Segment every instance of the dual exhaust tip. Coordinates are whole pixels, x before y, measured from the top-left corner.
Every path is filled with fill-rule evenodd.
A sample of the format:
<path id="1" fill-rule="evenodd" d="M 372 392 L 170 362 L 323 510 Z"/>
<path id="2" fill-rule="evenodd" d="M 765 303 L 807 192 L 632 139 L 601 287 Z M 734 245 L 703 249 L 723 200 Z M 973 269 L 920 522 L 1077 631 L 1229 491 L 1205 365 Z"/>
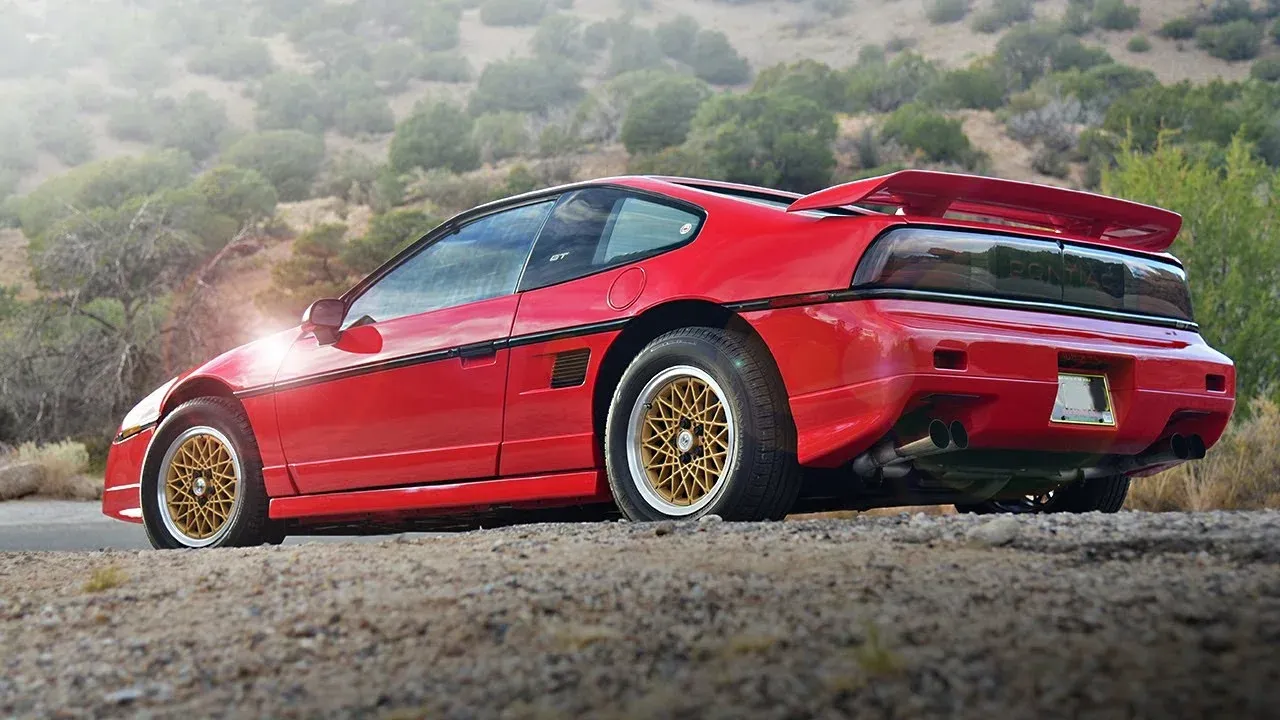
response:
<path id="1" fill-rule="evenodd" d="M 953 421 L 949 424 L 939 419 L 932 419 L 929 424 L 927 434 L 918 440 L 897 447 L 888 441 L 882 442 L 853 460 L 852 469 L 858 476 L 869 478 L 882 474 L 888 476 L 904 475 L 909 471 L 911 461 L 923 457 L 968 449 L 969 437 L 966 429 L 961 421 Z"/>

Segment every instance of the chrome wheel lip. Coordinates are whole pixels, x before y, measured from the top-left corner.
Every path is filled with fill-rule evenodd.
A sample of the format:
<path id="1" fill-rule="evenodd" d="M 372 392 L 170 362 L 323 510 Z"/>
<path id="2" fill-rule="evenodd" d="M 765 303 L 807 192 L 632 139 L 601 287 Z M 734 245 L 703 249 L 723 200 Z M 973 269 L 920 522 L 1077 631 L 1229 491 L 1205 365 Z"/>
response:
<path id="1" fill-rule="evenodd" d="M 186 430 L 171 442 L 162 460 L 156 485 L 156 495 L 159 517 L 167 532 L 178 542 L 185 547 L 194 548 L 205 548 L 216 544 L 225 538 L 230 532 L 243 500 L 243 467 L 235 447 L 227 436 L 217 429 L 207 426 L 195 426 Z M 167 476 L 173 460 L 177 452 L 188 439 L 200 435 L 210 435 L 224 445 L 231 459 L 236 481 L 235 496 L 230 513 L 220 529 L 208 538 L 192 538 L 177 527 L 169 508 L 166 495 Z"/>
<path id="2" fill-rule="evenodd" d="M 709 374 L 700 368 L 688 365 L 678 365 L 664 369 L 648 381 L 642 389 L 632 407 L 627 425 L 626 446 L 628 466 L 633 484 L 649 506 L 653 509 L 673 517 L 683 517 L 695 514 L 715 502 L 723 493 L 727 484 L 726 480 L 735 469 L 738 446 L 735 417 L 721 385 Z M 676 505 L 662 498 L 651 484 L 641 455 L 642 433 L 648 406 L 667 384 L 683 377 L 694 378 L 706 384 L 712 391 L 723 408 L 727 423 L 728 449 L 725 466 L 710 491 L 693 503 L 686 505 Z"/>

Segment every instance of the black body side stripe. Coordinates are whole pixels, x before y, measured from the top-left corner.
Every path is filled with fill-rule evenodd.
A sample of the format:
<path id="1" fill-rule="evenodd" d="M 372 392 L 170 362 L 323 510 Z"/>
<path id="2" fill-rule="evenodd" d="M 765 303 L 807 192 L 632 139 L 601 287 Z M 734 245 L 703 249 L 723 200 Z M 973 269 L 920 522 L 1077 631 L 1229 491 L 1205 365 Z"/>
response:
<path id="1" fill-rule="evenodd" d="M 283 382 L 246 388 L 235 393 L 236 398 L 250 398 L 274 392 L 296 389 L 319 383 L 344 379 L 458 357 L 463 358 L 481 357 L 492 354 L 501 349 L 589 335 L 622 328 L 630 318 L 618 319 L 567 328 L 469 344 L 463 346 L 408 355 L 293 379 Z"/>
<path id="2" fill-rule="evenodd" d="M 829 291 L 734 302 L 723 305 L 731 311 L 744 312 L 768 309 L 773 303 L 785 304 L 789 300 L 804 300 L 796 305 L 813 305 L 867 299 L 904 299 L 1052 313 L 1107 320 L 1142 324 L 1196 331 L 1199 326 L 1194 322 L 1164 317 L 1051 303 L 905 289 L 861 288 Z M 249 398 L 273 392 L 290 390 L 320 383 L 458 357 L 481 357 L 503 349 L 573 338 L 621 329 L 631 318 L 618 319 L 483 342 L 400 357 L 298 378 L 279 383 L 246 388 L 235 393 L 237 398 Z"/>

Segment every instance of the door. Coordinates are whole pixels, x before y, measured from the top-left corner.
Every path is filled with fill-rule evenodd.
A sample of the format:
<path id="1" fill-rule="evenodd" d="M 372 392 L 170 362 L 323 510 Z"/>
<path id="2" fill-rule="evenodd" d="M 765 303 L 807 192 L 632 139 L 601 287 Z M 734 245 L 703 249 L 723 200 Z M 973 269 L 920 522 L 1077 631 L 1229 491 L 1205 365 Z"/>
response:
<path id="1" fill-rule="evenodd" d="M 516 284 L 552 201 L 543 201 L 483 216 L 455 229 L 442 230 L 349 301 L 341 335 L 334 345 L 321 345 L 313 335 L 300 338 L 291 348 L 276 380 L 277 410 L 284 454 L 300 493 L 317 493 L 496 476 L 509 352 L 500 344 L 509 336 L 517 305 Z"/>

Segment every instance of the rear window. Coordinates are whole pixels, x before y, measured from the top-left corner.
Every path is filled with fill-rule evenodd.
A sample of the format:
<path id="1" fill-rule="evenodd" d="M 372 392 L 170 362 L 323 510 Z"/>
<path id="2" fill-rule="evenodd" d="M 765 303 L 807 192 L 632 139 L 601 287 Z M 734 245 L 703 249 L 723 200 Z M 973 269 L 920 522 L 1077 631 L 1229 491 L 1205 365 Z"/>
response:
<path id="1" fill-rule="evenodd" d="M 949 292 L 981 296 L 1062 303 L 1067 305 L 1181 319 L 1192 321 L 1191 302 L 1183 270 L 1175 264 L 1104 249 L 1071 245 L 1059 246 L 1058 242 L 926 228 L 908 228 L 891 231 L 874 243 L 858 266 L 853 286 Z"/>

